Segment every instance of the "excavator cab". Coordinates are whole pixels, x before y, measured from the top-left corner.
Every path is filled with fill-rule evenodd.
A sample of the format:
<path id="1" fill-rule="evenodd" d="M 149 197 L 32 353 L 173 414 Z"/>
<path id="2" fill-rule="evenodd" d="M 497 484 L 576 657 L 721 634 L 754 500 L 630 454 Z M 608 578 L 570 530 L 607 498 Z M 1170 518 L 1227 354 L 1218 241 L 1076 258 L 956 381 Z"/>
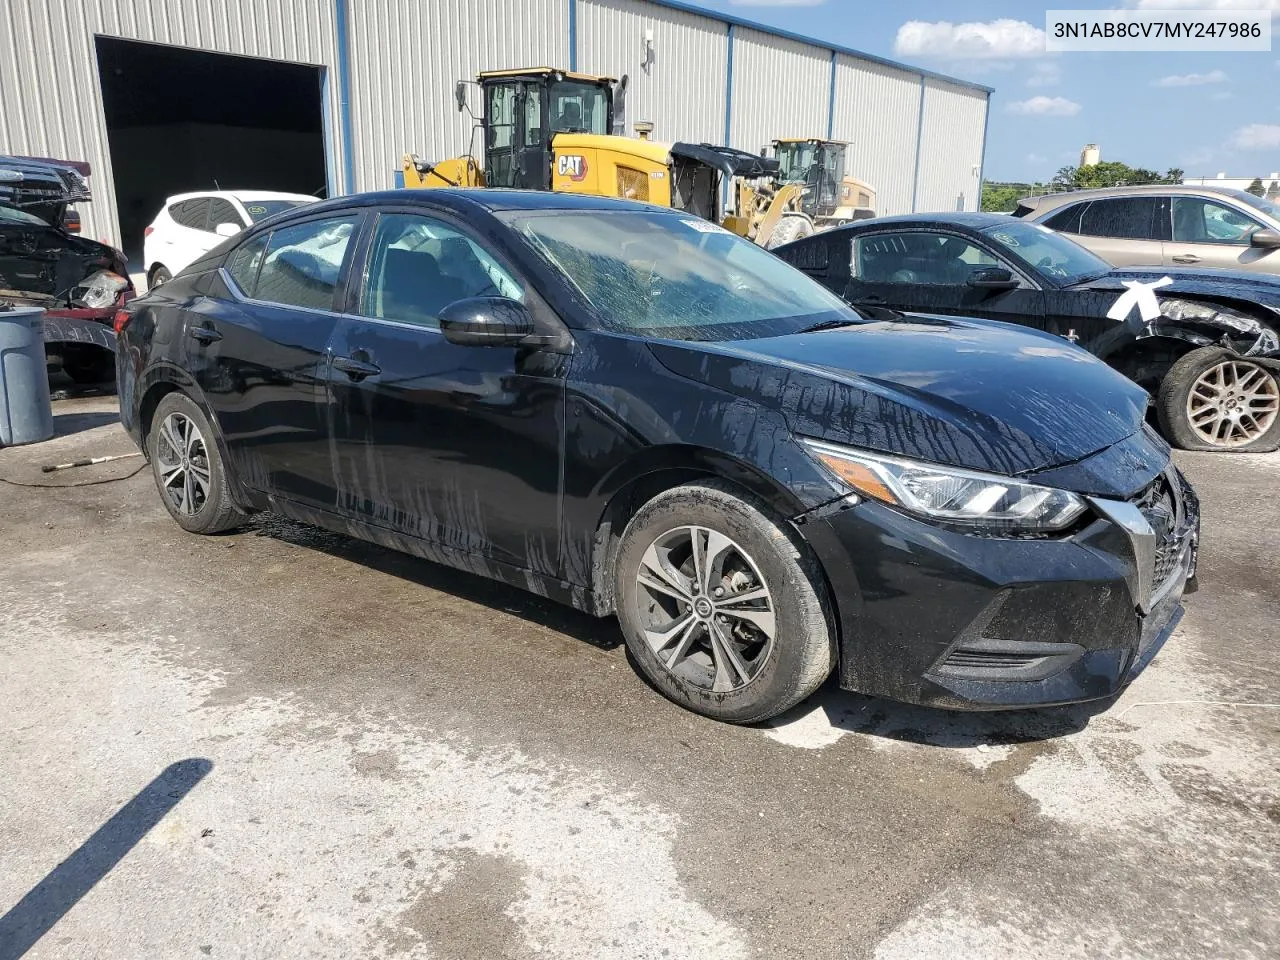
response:
<path id="1" fill-rule="evenodd" d="M 775 157 L 779 164 L 779 178 L 781 183 L 803 183 L 806 189 L 801 209 L 814 219 L 829 218 L 841 204 L 841 186 L 844 178 L 846 143 L 806 138 L 806 140 L 774 140 Z"/>
<path id="2" fill-rule="evenodd" d="M 484 169 L 486 186 L 544 190 L 552 189 L 553 150 L 552 137 L 557 133 L 607 135 L 613 133 L 613 79 L 544 68 L 483 72 L 478 79 L 484 106 Z M 465 93 L 460 83 L 460 103 Z"/>

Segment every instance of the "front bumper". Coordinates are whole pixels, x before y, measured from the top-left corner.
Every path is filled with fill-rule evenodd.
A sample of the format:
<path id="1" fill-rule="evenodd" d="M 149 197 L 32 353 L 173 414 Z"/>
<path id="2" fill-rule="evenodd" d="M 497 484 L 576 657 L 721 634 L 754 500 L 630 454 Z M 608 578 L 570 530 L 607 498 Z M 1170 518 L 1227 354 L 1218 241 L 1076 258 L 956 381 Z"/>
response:
<path id="1" fill-rule="evenodd" d="M 869 500 L 801 526 L 821 560 L 835 596 L 841 627 L 841 685 L 847 689 L 909 702 L 971 710 L 1035 707 L 1105 698 L 1123 689 L 1152 659 L 1181 619 L 1184 584 L 1194 574 L 1199 536 L 1199 509 L 1195 494 L 1172 465 L 1155 481 L 1169 496 L 1131 511 L 1110 509 L 1118 503 L 1095 499 L 1092 520 L 1074 535 L 1063 539 L 1002 539 L 978 537 L 938 527 Z"/>

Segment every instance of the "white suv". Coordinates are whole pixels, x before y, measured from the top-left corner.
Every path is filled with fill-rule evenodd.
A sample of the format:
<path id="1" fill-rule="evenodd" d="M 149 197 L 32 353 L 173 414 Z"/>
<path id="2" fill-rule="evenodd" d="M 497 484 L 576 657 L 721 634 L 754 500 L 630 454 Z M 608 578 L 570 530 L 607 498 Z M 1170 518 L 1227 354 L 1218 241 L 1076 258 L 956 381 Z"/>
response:
<path id="1" fill-rule="evenodd" d="M 267 191 L 212 191 L 176 195 L 168 198 L 164 206 L 144 232 L 144 254 L 148 289 L 154 289 L 227 238 L 236 235 L 249 224 L 316 199 L 307 195 Z"/>

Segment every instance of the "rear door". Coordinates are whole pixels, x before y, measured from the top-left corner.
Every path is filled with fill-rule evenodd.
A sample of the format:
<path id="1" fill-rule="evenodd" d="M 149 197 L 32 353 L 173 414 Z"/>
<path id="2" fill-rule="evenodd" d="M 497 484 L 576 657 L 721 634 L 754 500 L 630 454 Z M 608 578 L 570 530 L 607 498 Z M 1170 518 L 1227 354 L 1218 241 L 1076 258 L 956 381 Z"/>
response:
<path id="1" fill-rule="evenodd" d="M 1173 196 L 1171 200 L 1172 222 L 1172 236 L 1164 245 L 1164 261 L 1166 265 L 1211 267 L 1272 273 L 1280 273 L 1280 250 L 1250 246 L 1251 235 L 1267 227 L 1263 222 L 1233 205 L 1197 196 Z"/>
<path id="2" fill-rule="evenodd" d="M 285 225 L 250 239 L 232 251 L 209 294 L 186 305 L 188 363 L 218 420 L 238 479 L 254 489 L 309 505 L 333 509 L 337 498 L 330 461 L 326 393 L 329 343 L 339 319 L 334 307 L 359 222 L 357 213 L 324 216 Z"/>
<path id="3" fill-rule="evenodd" d="M 1133 197 L 1111 197 L 1092 200 L 1082 211 L 1079 227 L 1079 235 L 1072 238 L 1115 266 L 1160 265 L 1163 255 L 1163 240 L 1168 238 L 1167 202 L 1165 198 L 1146 194 Z"/>
<path id="4" fill-rule="evenodd" d="M 378 216 L 362 264 L 353 271 L 347 311 L 334 333 L 329 379 L 334 461 L 342 511 L 373 525 L 434 543 L 452 564 L 468 554 L 555 576 L 559 562 L 559 499 L 567 356 L 524 348 L 460 346 L 447 342 L 439 330 L 437 315 L 449 303 L 473 296 L 502 296 L 529 301 L 537 296 L 492 247 L 459 222 L 410 210 L 387 209 Z"/>
<path id="5" fill-rule="evenodd" d="M 842 295 L 852 304 L 916 312 L 988 318 L 1040 328 L 1044 326 L 1044 296 L 1032 279 L 980 241 L 956 234 L 926 230 L 901 230 L 892 232 L 858 233 L 850 247 L 850 277 Z M 1008 269 L 1019 286 L 1004 291 L 970 287 L 969 278 L 976 271 L 986 268 Z"/>

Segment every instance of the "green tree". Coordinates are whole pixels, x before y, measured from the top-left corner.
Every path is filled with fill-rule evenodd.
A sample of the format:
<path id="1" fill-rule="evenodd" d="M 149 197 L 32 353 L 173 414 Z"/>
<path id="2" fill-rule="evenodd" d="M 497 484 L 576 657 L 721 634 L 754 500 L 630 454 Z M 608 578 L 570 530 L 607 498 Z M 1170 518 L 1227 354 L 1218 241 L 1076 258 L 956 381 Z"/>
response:
<path id="1" fill-rule="evenodd" d="M 1166 172 L 1162 182 L 1172 184 L 1182 184 L 1184 177 L 1184 171 L 1180 168 L 1169 168 Z"/>
<path id="2" fill-rule="evenodd" d="M 1254 179 L 1246 189 L 1247 192 L 1259 197 L 1263 196 L 1264 192 L 1264 188 L 1261 179 L 1256 176 Z"/>
<path id="3" fill-rule="evenodd" d="M 1109 161 L 1078 167 L 1062 167 L 1051 181 L 1054 187 L 1060 189 L 1086 189 L 1158 183 L 1182 183 L 1183 171 L 1178 168 L 1169 168 L 1163 175 L 1150 169 L 1133 167 L 1118 161 Z"/>

